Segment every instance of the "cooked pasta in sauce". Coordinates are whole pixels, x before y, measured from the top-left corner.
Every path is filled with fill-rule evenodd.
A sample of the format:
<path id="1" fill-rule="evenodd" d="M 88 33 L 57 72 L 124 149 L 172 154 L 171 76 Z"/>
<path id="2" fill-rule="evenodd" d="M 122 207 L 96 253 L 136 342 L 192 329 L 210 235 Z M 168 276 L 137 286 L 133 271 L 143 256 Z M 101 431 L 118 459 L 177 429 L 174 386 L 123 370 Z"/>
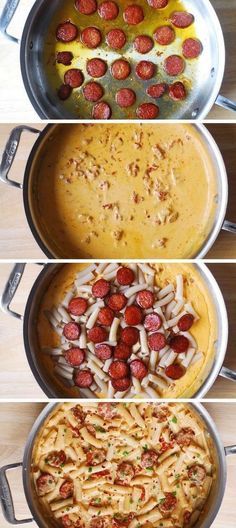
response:
<path id="1" fill-rule="evenodd" d="M 171 527 L 180 528 L 194 526 L 204 509 L 215 475 L 215 471 L 212 457 L 210 436 L 196 412 L 188 404 L 108 403 L 91 403 L 77 405 L 70 403 L 59 404 L 46 421 L 40 431 L 34 447 L 32 458 L 32 473 L 39 500 L 45 513 L 57 521 L 56 526 L 66 528 L 108 528 Z"/>

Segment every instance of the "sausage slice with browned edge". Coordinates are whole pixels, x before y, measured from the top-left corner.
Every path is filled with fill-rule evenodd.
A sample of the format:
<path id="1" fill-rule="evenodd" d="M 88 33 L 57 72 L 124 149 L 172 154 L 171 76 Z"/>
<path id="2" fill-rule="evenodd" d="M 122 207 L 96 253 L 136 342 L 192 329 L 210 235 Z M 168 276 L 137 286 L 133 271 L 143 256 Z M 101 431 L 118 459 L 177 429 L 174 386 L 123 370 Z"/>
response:
<path id="1" fill-rule="evenodd" d="M 167 57 L 164 62 L 164 68 L 167 74 L 171 76 L 175 76 L 179 75 L 184 72 L 185 66 L 185 62 L 183 58 L 181 56 L 177 55 L 172 55 L 168 57 Z"/>
<path id="2" fill-rule="evenodd" d="M 112 20 L 116 19 L 119 13 L 119 9 L 115 1 L 104 1 L 99 5 L 98 12 L 99 14 L 102 19 L 107 20 Z"/>
<path id="3" fill-rule="evenodd" d="M 127 24 L 132 25 L 136 25 L 140 23 L 144 20 L 144 15 L 142 7 L 136 4 L 133 4 L 125 8 L 123 15 L 124 20 Z"/>
<path id="4" fill-rule="evenodd" d="M 75 0 L 75 8 L 82 14 L 86 15 L 90 15 L 96 12 L 97 8 L 97 1 L 95 0 Z"/>
<path id="5" fill-rule="evenodd" d="M 154 45 L 152 38 L 146 35 L 138 35 L 134 40 L 134 49 L 138 52 L 142 54 L 146 54 L 146 53 L 150 52 Z"/>
<path id="6" fill-rule="evenodd" d="M 81 388 L 89 388 L 93 383 L 93 374 L 88 370 L 80 370 L 75 373 L 74 378 L 75 385 Z"/>
<path id="7" fill-rule="evenodd" d="M 118 59 L 114 61 L 111 66 L 111 73 L 113 77 L 117 80 L 123 80 L 127 78 L 130 75 L 131 69 L 130 65 L 128 61 L 124 59 Z"/>
<path id="8" fill-rule="evenodd" d="M 117 28 L 109 31 L 106 36 L 106 41 L 110 48 L 111 47 L 113 49 L 120 49 L 125 45 L 126 41 L 126 37 L 124 32 L 123 31 L 123 30 Z"/>
<path id="9" fill-rule="evenodd" d="M 93 119 L 108 119 L 112 116 L 111 115 L 112 112 L 110 107 L 107 102 L 102 101 L 94 105 L 92 111 L 92 115 Z"/>
<path id="10" fill-rule="evenodd" d="M 170 17 L 170 20 L 174 26 L 181 29 L 189 27 L 194 21 L 194 17 L 191 13 L 184 11 L 176 11 L 172 13 Z"/>
<path id="11" fill-rule="evenodd" d="M 143 103 L 139 105 L 136 111 L 136 114 L 139 119 L 154 119 L 158 117 L 159 113 L 159 107 L 156 105 L 152 103 Z"/>
<path id="12" fill-rule="evenodd" d="M 70 42 L 76 39 L 78 35 L 78 29 L 76 25 L 67 20 L 67 21 L 58 25 L 56 31 L 56 37 L 58 41 L 65 42 Z"/>
<path id="13" fill-rule="evenodd" d="M 82 31 L 81 36 L 81 40 L 83 44 L 92 49 L 97 48 L 100 44 L 102 40 L 102 36 L 100 31 L 98 28 L 94 27 L 87 27 Z"/>
<path id="14" fill-rule="evenodd" d="M 87 72 L 91 77 L 98 78 L 104 76 L 107 70 L 107 65 L 105 61 L 99 58 L 93 58 L 89 60 L 88 61 L 86 65 Z"/>
<path id="15" fill-rule="evenodd" d="M 147 0 L 148 4 L 153 8 L 157 9 L 161 9 L 165 8 L 168 4 L 169 0 Z"/>
<path id="16" fill-rule="evenodd" d="M 135 102 L 136 100 L 136 96 L 135 92 L 131 89 L 127 88 L 123 88 L 117 91 L 115 99 L 116 99 L 116 103 L 121 107 L 124 108 L 132 106 Z"/>

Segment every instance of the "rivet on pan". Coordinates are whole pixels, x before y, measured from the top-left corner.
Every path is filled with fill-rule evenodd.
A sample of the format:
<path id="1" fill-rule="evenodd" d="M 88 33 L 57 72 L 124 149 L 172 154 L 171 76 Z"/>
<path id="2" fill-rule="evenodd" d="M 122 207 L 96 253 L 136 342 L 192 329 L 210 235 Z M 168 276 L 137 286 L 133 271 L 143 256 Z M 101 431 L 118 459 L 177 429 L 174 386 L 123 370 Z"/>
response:
<path id="1" fill-rule="evenodd" d="M 199 110 L 199 108 L 196 108 L 192 113 L 192 117 L 195 118 L 197 117 Z"/>
<path id="2" fill-rule="evenodd" d="M 215 70 L 214 66 L 211 70 L 211 77 L 214 77 L 215 74 Z"/>
<path id="3" fill-rule="evenodd" d="M 214 197 L 214 201 L 216 205 L 217 204 L 219 203 L 219 196 L 217 193 Z"/>
<path id="4" fill-rule="evenodd" d="M 31 41 L 29 47 L 31 51 L 33 48 L 33 42 Z"/>

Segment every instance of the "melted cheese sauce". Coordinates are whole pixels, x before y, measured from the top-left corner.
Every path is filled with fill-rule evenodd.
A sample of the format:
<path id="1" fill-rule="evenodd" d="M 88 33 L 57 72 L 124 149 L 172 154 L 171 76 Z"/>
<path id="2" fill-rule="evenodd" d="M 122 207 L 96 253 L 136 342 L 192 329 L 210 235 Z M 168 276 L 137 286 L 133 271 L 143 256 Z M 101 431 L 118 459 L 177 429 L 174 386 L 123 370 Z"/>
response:
<path id="1" fill-rule="evenodd" d="M 199 132 L 193 125 L 181 124 L 81 124 L 59 125 L 53 128 L 51 133 L 39 149 L 37 157 L 32 166 L 34 177 L 33 193 L 31 197 L 31 210 L 40 235 L 55 256 L 64 258 L 189 258 L 196 255 L 210 232 L 213 224 L 216 205 L 215 200 L 217 191 L 213 164 L 209 153 Z"/>
<path id="2" fill-rule="evenodd" d="M 193 365 L 189 367 L 185 375 L 169 387 L 163 394 L 163 398 L 189 398 L 193 396 L 203 383 L 211 368 L 215 354 L 215 342 L 217 338 L 217 325 L 215 309 L 209 292 L 199 272 L 193 265 L 187 264 L 156 264 L 156 282 L 162 289 L 167 283 L 175 281 L 176 274 L 183 273 L 185 284 L 185 295 L 187 299 L 193 306 L 200 318 L 191 329 L 191 333 L 197 342 L 198 348 L 203 354 L 203 358 Z M 44 314 L 45 310 L 50 310 L 61 303 L 74 281 L 76 274 L 88 265 L 87 264 L 65 264 L 52 281 L 45 295 L 42 300 L 38 317 L 37 328 L 39 344 L 41 349 L 55 347 L 59 346 L 60 340 L 50 325 Z M 45 368 L 52 370 L 51 358 L 42 354 L 42 360 L 45 364 Z M 78 397 L 78 389 L 72 389 L 73 395 Z"/>

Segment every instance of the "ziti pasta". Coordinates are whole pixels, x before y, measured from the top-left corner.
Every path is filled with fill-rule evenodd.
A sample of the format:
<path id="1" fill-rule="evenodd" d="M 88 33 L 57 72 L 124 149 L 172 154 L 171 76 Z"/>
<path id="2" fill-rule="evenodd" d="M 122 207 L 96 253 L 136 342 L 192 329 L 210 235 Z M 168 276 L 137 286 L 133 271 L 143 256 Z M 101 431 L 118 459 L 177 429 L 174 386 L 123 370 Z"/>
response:
<path id="1" fill-rule="evenodd" d="M 202 514 L 215 476 L 215 471 L 211 451 L 211 442 L 209 434 L 200 419 L 190 406 L 185 404 L 153 404 L 137 403 L 89 403 L 78 405 L 71 403 L 60 404 L 46 420 L 37 437 L 32 456 L 32 475 L 38 498 L 45 513 L 56 521 L 55 525 L 61 528 L 112 528 L 171 527 L 180 528 L 193 526 Z"/>

